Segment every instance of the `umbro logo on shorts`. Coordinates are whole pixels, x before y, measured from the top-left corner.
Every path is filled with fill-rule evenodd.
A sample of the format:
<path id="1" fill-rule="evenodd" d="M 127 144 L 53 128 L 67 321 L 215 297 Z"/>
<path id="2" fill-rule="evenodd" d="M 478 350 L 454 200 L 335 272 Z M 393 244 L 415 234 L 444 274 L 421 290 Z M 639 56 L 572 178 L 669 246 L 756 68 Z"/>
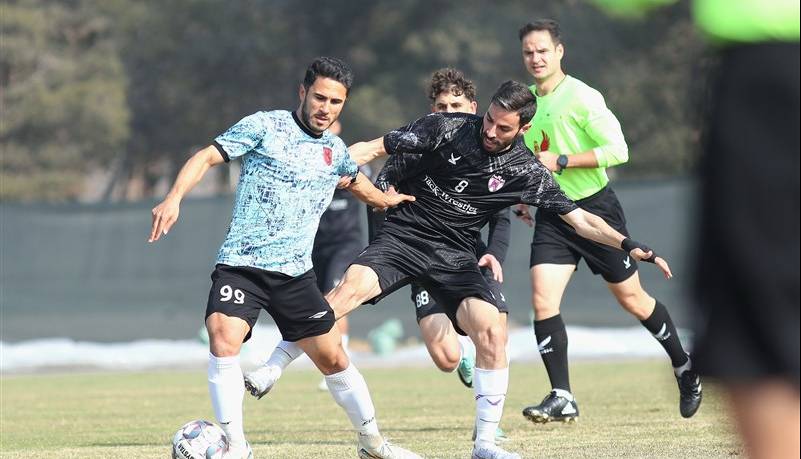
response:
<path id="1" fill-rule="evenodd" d="M 327 314 L 329 312 L 327 311 L 321 311 L 307 318 L 310 319 L 317 319 L 321 318 Z"/>
<path id="2" fill-rule="evenodd" d="M 623 260 L 623 262 L 625 269 L 629 269 L 631 267 L 630 256 L 627 256 L 626 259 Z"/>

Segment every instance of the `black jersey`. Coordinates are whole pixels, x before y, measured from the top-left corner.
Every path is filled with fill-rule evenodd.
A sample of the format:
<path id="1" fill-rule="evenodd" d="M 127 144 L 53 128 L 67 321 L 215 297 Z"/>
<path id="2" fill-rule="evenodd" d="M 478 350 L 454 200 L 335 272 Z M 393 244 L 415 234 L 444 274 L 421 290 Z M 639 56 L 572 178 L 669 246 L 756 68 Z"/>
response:
<path id="1" fill-rule="evenodd" d="M 361 218 L 363 206 L 359 200 L 350 192 L 345 189 L 336 189 L 333 198 L 328 207 L 321 217 L 314 243 L 314 247 L 336 244 L 351 241 L 357 241 L 363 245 L 363 235 L 361 223 Z"/>
<path id="2" fill-rule="evenodd" d="M 424 172 L 420 169 L 422 154 L 395 154 L 388 159 L 380 172 L 377 185 L 386 192 L 389 185 L 393 185 L 399 192 L 406 193 L 405 183 L 406 179 L 414 177 Z M 491 254 L 503 265 L 509 244 L 510 232 L 510 212 L 508 207 L 497 212 L 490 217 L 488 226 L 489 230 L 488 239 L 486 244 L 479 238 L 476 245 L 476 253 L 479 258 L 486 253 Z M 381 216 L 382 224 L 384 215 Z"/>
<path id="3" fill-rule="evenodd" d="M 492 215 L 502 209 L 521 202 L 564 215 L 578 207 L 564 195 L 552 177 L 550 171 L 535 158 L 519 138 L 504 152 L 494 154 L 484 151 L 481 140 L 482 117 L 463 113 L 432 113 L 384 136 L 384 146 L 387 153 L 408 155 L 421 173 L 404 181 L 404 192 L 415 196 L 416 202 L 405 203 L 388 211 L 383 231 L 406 239 L 410 237 L 437 242 L 467 251 L 475 251 L 480 229 Z"/>

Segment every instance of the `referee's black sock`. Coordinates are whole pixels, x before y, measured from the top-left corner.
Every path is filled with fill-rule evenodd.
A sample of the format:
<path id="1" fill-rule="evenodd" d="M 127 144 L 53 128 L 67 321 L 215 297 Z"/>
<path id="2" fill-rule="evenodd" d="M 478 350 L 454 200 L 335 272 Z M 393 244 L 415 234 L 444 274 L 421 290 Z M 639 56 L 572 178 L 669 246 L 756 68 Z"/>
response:
<path id="1" fill-rule="evenodd" d="M 654 310 L 650 317 L 641 321 L 642 325 L 656 338 L 666 351 L 670 358 L 674 368 L 678 368 L 687 363 L 689 357 L 683 348 L 680 341 L 674 324 L 666 307 L 657 300 Z"/>
<path id="2" fill-rule="evenodd" d="M 567 353 L 568 341 L 565 325 L 560 314 L 550 318 L 539 321 L 534 320 L 533 325 L 538 348 L 550 380 L 551 385 L 553 389 L 561 389 L 571 392 L 569 380 L 569 374 Z"/>

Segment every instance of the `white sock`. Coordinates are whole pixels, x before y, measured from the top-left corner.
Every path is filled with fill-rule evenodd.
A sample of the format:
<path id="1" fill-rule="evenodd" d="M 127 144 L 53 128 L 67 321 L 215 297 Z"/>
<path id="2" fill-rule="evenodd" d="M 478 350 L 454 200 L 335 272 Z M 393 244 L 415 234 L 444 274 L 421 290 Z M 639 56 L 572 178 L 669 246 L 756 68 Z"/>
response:
<path id="1" fill-rule="evenodd" d="M 208 385 L 210 397 L 217 421 L 224 430 L 230 445 L 234 447 L 244 447 L 246 443 L 243 427 L 243 401 L 245 389 L 243 375 L 241 368 L 239 355 L 227 357 L 219 357 L 209 354 L 208 379 Z"/>
<path id="2" fill-rule="evenodd" d="M 278 370 L 279 374 L 293 361 L 303 354 L 303 351 L 297 343 L 285 341 L 281 340 L 276 346 L 269 358 L 263 365 L 267 367 L 272 367 Z"/>
<path id="3" fill-rule="evenodd" d="M 677 378 L 680 377 L 683 372 L 692 368 L 691 360 L 688 354 L 688 359 L 686 363 L 679 367 L 674 367 L 674 373 Z"/>
<path id="4" fill-rule="evenodd" d="M 502 416 L 509 379 L 509 371 L 508 367 L 502 369 L 488 370 L 475 367 L 473 383 L 476 400 L 476 436 L 475 445 L 486 444 L 494 444 L 496 430 L 499 425 Z"/>
<path id="5" fill-rule="evenodd" d="M 346 412 L 354 428 L 359 432 L 366 435 L 379 435 L 378 427 L 375 417 L 375 410 L 366 382 L 356 367 L 351 363 L 345 370 L 325 377 L 329 390 L 335 400 Z"/>

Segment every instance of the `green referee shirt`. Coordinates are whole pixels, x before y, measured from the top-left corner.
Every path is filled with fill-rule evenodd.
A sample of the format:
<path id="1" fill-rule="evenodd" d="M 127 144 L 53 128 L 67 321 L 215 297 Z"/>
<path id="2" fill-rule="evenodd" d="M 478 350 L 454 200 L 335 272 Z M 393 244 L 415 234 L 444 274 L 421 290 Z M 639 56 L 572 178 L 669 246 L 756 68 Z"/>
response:
<path id="1" fill-rule="evenodd" d="M 799 16 L 801 9 L 799 0 L 696 0 L 693 4 L 693 14 L 698 25 L 713 41 L 720 44 L 731 43 L 785 42 L 799 42 L 800 25 Z"/>
<path id="2" fill-rule="evenodd" d="M 548 151 L 559 154 L 571 155 L 591 150 L 595 153 L 599 166 L 595 168 L 569 168 L 554 176 L 564 193 L 573 200 L 583 199 L 596 193 L 606 186 L 609 181 L 605 168 L 628 161 L 628 150 L 619 121 L 606 105 L 603 96 L 596 90 L 579 80 L 568 75 L 551 93 L 545 96 L 536 96 L 536 86 L 529 87 L 537 98 L 537 111 L 524 138 L 526 144 L 533 152 Z"/>

